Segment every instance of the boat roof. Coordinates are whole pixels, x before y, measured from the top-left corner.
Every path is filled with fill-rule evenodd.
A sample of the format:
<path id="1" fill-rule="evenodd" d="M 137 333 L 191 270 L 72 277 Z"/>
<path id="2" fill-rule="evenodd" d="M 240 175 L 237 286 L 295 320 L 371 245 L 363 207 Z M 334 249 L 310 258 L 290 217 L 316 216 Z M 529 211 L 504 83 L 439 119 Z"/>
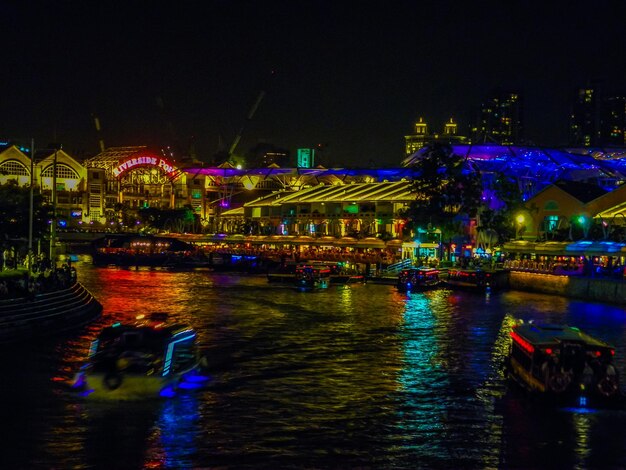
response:
<path id="1" fill-rule="evenodd" d="M 168 342 L 172 338 L 187 332 L 195 334 L 194 330 L 188 325 L 177 323 L 172 324 L 152 323 L 147 322 L 134 325 L 130 325 L 117 323 L 103 329 L 97 337 L 101 340 L 109 340 L 120 337 L 137 334 L 141 336 L 144 340 Z"/>
<path id="2" fill-rule="evenodd" d="M 535 324 L 529 323 L 514 327 L 515 332 L 533 345 L 549 345 L 566 341 L 569 342 L 580 342 L 595 347 L 606 347 L 613 348 L 610 344 L 593 337 L 588 334 L 581 331 L 577 328 L 566 325 L 550 324 Z"/>

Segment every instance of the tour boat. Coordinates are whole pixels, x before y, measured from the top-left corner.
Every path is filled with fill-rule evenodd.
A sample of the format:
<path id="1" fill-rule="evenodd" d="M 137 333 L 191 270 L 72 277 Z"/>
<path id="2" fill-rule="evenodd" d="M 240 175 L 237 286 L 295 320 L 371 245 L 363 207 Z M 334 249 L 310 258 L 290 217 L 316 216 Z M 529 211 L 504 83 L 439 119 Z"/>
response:
<path id="1" fill-rule="evenodd" d="M 128 399 L 172 396 L 182 390 L 197 388 L 207 381 L 208 377 L 202 374 L 202 362 L 196 342 L 197 334 L 190 326 L 182 324 L 167 324 L 165 314 L 153 314 L 147 319 L 140 319 L 137 324 L 126 325 L 117 323 L 103 329 L 91 345 L 87 363 L 82 366 L 75 379 L 73 387 L 80 390 L 83 395 L 96 399 Z"/>
<path id="2" fill-rule="evenodd" d="M 297 289 L 303 291 L 310 291 L 329 288 L 330 280 L 331 268 L 325 265 L 312 265 L 308 264 L 306 265 L 301 265 L 297 267 L 295 275 L 295 284 Z"/>
<path id="3" fill-rule="evenodd" d="M 294 283 L 296 275 L 296 270 L 299 265 L 300 264 L 293 261 L 289 261 L 273 269 L 269 270 L 267 274 L 268 282 L 273 283 Z"/>
<path id="4" fill-rule="evenodd" d="M 493 289 L 503 288 L 507 284 L 508 274 L 503 270 L 484 270 L 479 268 L 473 269 L 450 268 L 444 281 L 447 286 L 453 288 L 480 291 L 487 291 Z"/>
<path id="5" fill-rule="evenodd" d="M 350 266 L 343 262 L 336 262 L 334 261 L 330 262 L 322 262 L 330 268 L 330 284 L 346 284 L 365 283 L 365 276 L 353 266 Z"/>
<path id="6" fill-rule="evenodd" d="M 399 274 L 396 286 L 399 292 L 420 292 L 436 288 L 441 285 L 441 281 L 439 277 L 439 270 L 427 267 L 420 267 L 418 268 L 411 268 L 402 270 Z"/>
<path id="7" fill-rule="evenodd" d="M 581 406 L 600 404 L 616 403 L 622 399 L 618 374 L 613 363 L 615 349 L 610 345 L 581 331 L 577 328 L 565 325 L 524 323 L 513 327 L 511 333 L 512 340 L 507 364 L 507 377 L 534 395 L 541 396 Z"/>

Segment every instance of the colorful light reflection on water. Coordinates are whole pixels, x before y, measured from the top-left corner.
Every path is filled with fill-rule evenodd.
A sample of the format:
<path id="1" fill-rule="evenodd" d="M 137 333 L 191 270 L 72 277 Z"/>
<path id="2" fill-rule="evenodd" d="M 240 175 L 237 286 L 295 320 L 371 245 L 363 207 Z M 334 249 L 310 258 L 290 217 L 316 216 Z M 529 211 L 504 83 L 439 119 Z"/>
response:
<path id="1" fill-rule="evenodd" d="M 13 404 L 2 411 L 4 468 L 54 467 L 141 468 L 540 468 L 562 463 L 564 468 L 625 467 L 624 436 L 613 431 L 626 426 L 626 413 L 591 410 L 540 409 L 532 406 L 521 396 L 507 392 L 501 367 L 510 342 L 508 332 L 518 318 L 572 323 L 616 345 L 619 370 L 624 377 L 626 322 L 624 308 L 514 292 L 477 295 L 442 290 L 406 296 L 383 284 L 333 287 L 324 292 L 299 293 L 289 287 L 269 285 L 265 278 L 200 272 L 172 273 L 167 271 L 104 269 L 78 263 L 80 280 L 104 303 L 104 317 L 81 333 L 59 340 L 10 350 L 0 370 L 4 378 L 0 393 L 3 402 Z M 173 319 L 193 325 L 212 366 L 210 386 L 163 400 L 108 404 L 81 400 L 64 387 L 87 355 L 90 342 L 102 326 L 118 321 L 132 321 L 136 315 L 152 311 L 168 311 Z"/>

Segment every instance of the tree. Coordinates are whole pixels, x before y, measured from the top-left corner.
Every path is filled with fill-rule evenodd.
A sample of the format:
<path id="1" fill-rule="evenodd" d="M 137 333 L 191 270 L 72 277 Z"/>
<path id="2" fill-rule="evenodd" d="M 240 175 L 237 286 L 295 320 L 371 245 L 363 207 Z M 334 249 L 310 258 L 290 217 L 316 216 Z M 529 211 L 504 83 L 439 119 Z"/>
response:
<path id="1" fill-rule="evenodd" d="M 488 205 L 481 206 L 478 215 L 478 221 L 477 230 L 481 239 L 491 239 L 496 238 L 495 243 L 506 241 L 515 237 L 516 232 L 515 223 L 515 215 L 523 206 L 522 194 L 517 181 L 513 178 L 501 172 L 496 172 L 493 176 L 490 189 L 494 197 Z"/>
<path id="2" fill-rule="evenodd" d="M 30 188 L 18 186 L 16 182 L 12 181 L 0 186 L 0 235 L 2 238 L 0 244 L 6 243 L 8 239 L 28 239 L 29 234 L 30 200 Z M 44 237 L 49 231 L 49 221 L 51 217 L 51 207 L 45 204 L 41 195 L 35 192 L 33 202 L 33 236 L 35 239 Z"/>
<path id="3" fill-rule="evenodd" d="M 192 205 L 185 205 L 183 208 L 173 209 L 146 208 L 140 209 L 138 214 L 140 219 L 145 226 L 159 230 L 165 230 L 178 233 L 187 232 L 191 232 L 195 233 L 198 229 L 199 225 L 199 217 L 194 211 Z"/>
<path id="4" fill-rule="evenodd" d="M 461 233 L 469 218 L 475 217 L 481 202 L 482 186 L 480 174 L 469 166 L 464 158 L 454 153 L 450 144 L 434 143 L 426 147 L 423 157 L 416 162 L 414 168 L 418 170 L 419 177 L 414 180 L 412 190 L 417 197 L 403 215 L 407 218 L 407 225 L 414 231 L 420 228 L 424 229 L 441 230 L 442 240 L 451 240 L 453 236 Z"/>

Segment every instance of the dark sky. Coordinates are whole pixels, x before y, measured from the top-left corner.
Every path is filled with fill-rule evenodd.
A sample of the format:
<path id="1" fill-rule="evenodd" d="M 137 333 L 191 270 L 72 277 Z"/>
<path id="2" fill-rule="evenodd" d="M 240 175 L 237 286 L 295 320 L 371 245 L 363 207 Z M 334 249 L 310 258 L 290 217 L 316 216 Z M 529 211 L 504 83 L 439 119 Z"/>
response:
<path id="1" fill-rule="evenodd" d="M 57 140 L 77 156 L 97 154 L 98 142 L 92 115 L 99 117 L 106 146 L 171 144 L 186 149 L 193 138 L 200 158 L 210 160 L 221 138 L 227 148 L 232 142 L 261 90 L 267 91 L 237 150 L 242 153 L 261 140 L 290 150 L 325 143 L 326 166 L 398 165 L 403 157 L 404 135 L 410 133 L 415 119 L 422 115 L 434 129 L 440 129 L 449 117 L 454 117 L 462 131 L 469 126 L 480 103 L 495 87 L 518 90 L 524 95 L 527 136 L 540 146 L 565 144 L 570 91 L 592 79 L 602 79 L 610 90 L 626 89 L 625 10 L 623 1 L 605 2 L 486 2 L 410 1 L 235 1 L 86 1 L 0 1 L 2 20 L 2 98 L 0 102 L 0 137 L 35 140 L 38 146 Z"/>

